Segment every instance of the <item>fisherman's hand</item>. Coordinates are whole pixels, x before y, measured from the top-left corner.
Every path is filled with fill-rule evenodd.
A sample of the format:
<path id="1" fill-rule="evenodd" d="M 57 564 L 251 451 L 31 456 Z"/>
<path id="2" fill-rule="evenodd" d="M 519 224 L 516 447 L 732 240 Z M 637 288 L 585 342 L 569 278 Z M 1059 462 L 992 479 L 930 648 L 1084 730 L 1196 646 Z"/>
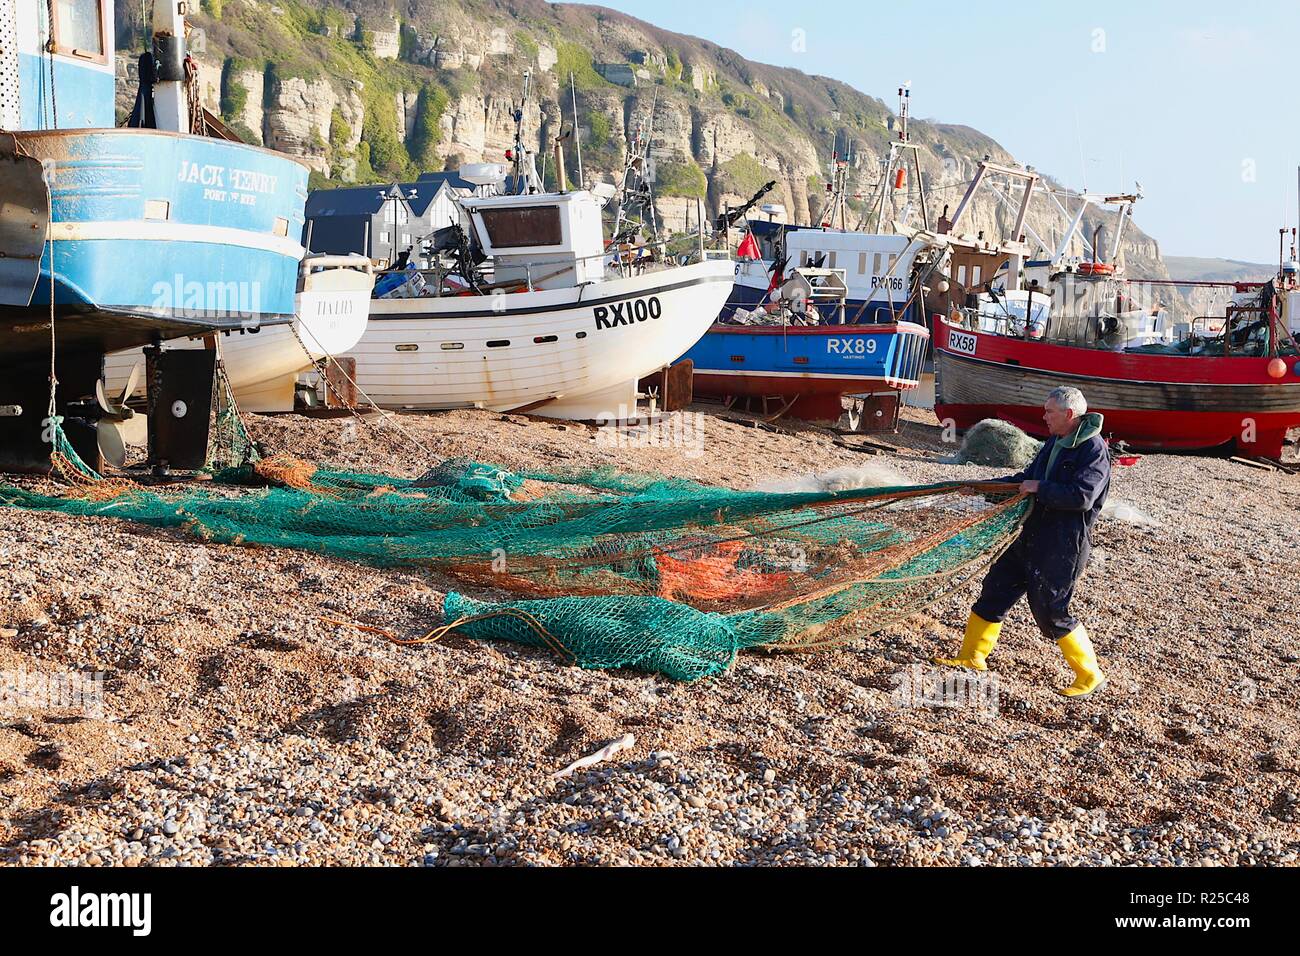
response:
<path id="1" fill-rule="evenodd" d="M 1025 480 L 1019 485 L 1021 493 L 1034 494 L 1038 492 L 1040 483 L 1038 480 Z"/>

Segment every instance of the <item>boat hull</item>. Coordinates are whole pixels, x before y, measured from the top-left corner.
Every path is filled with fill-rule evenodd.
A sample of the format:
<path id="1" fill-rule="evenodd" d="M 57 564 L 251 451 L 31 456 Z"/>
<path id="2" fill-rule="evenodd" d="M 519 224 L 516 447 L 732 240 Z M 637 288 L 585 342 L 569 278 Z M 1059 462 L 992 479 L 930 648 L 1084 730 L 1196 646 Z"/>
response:
<path id="1" fill-rule="evenodd" d="M 14 362 L 48 355 L 51 294 L 59 348 L 105 352 L 200 330 L 248 328 L 285 322 L 292 318 L 308 170 L 295 160 L 263 149 L 220 140 L 142 129 L 25 131 L 0 135 L 0 158 L 22 154 L 44 165 L 49 182 L 48 233 L 29 289 L 25 270 L 16 281 L 0 282 L 0 347 Z M 44 180 L 23 184 L 34 203 L 45 204 Z"/>
<path id="2" fill-rule="evenodd" d="M 1300 359 L 1285 358 L 1286 373 L 1280 380 L 1268 376 L 1268 358 L 1173 356 L 1105 351 L 1033 342 L 954 328 L 935 318 L 936 416 L 965 430 L 984 418 L 1001 418 L 1038 437 L 1047 437 L 1041 407 L 1051 389 L 1065 384 L 1081 389 L 1091 410 L 1104 414 L 1106 436 L 1144 450 L 1202 450 L 1232 444 L 1245 453 L 1278 458 L 1288 430 L 1300 426 Z"/>
<path id="3" fill-rule="evenodd" d="M 474 407 L 583 420 L 634 416 L 638 380 L 672 362 L 697 342 L 723 304 L 732 280 L 732 264 L 726 260 L 710 260 L 698 264 L 576 287 L 501 295 L 374 300 L 366 333 L 348 355 L 355 358 L 357 382 L 365 398 L 385 408 L 431 410 Z"/>
<path id="4" fill-rule="evenodd" d="M 834 421 L 841 416 L 843 396 L 909 390 L 919 384 L 929 333 L 921 326 L 910 323 L 870 325 L 830 325 L 802 327 L 714 325 L 686 355 L 694 364 L 694 393 L 721 398 L 783 398 L 793 400 L 787 414 L 813 421 Z"/>
<path id="5" fill-rule="evenodd" d="M 297 375 L 322 358 L 342 354 L 359 343 L 367 324 L 373 278 L 368 272 L 339 268 L 304 276 L 304 289 L 296 295 L 294 323 L 220 334 L 221 359 L 235 398 L 245 412 L 284 412 L 293 410 Z M 104 363 L 105 392 L 124 401 L 132 396 L 122 394 L 133 368 L 145 362 L 142 350 L 137 348 L 106 355 Z M 203 339 L 181 339 L 164 343 L 164 348 L 205 348 Z M 145 395 L 144 376 L 139 376 L 135 394 Z"/>

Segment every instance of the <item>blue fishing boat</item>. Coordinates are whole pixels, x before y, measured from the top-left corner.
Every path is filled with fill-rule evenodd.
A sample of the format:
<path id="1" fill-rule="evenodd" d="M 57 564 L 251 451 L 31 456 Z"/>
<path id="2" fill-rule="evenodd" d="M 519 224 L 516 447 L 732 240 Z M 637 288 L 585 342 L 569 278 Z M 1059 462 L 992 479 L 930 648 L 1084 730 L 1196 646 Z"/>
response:
<path id="1" fill-rule="evenodd" d="M 926 247 L 904 236 L 862 233 L 826 228 L 802 228 L 770 223 L 750 223 L 760 257 L 738 262 L 731 297 L 714 325 L 685 357 L 694 363 L 694 390 L 697 394 L 760 405 L 766 413 L 776 401 L 776 414 L 832 424 L 844 413 L 843 396 L 869 396 L 874 425 L 877 411 L 891 423 L 897 417 L 898 393 L 919 385 L 928 349 L 928 333 L 922 319 L 923 300 L 915 294 L 916 258 Z"/>
<path id="2" fill-rule="evenodd" d="M 893 141 L 874 196 L 856 229 L 849 229 L 847 214 L 849 157 L 833 154 L 827 196 L 815 225 L 796 225 L 774 221 L 782 206 L 762 206 L 769 219 L 746 222 L 730 296 L 714 325 L 685 357 L 693 362 L 694 393 L 760 406 L 762 411 L 804 419 L 834 424 L 848 410 L 851 426 L 857 428 L 863 410 L 869 412 L 871 428 L 896 421 L 900 393 L 917 387 L 922 379 L 930 343 L 924 316 L 923 280 L 934 267 L 927 243 L 897 228 L 908 220 L 915 200 L 923 227 L 930 222 L 915 144 L 907 136 L 909 93 L 899 88 L 899 138 Z M 728 227 L 761 198 L 761 193 L 722 220 Z M 895 206 L 906 205 L 890 232 L 886 232 L 891 197 Z M 908 160 L 914 171 L 915 197 L 906 189 Z M 845 407 L 845 396 L 857 397 Z"/>
<path id="3" fill-rule="evenodd" d="M 49 335 L 28 329 L 31 313 L 47 314 L 53 296 L 58 343 L 63 350 L 97 347 L 110 351 L 205 329 L 250 328 L 290 321 L 293 315 L 305 197 L 305 172 L 296 162 L 271 152 L 234 143 L 151 130 L 65 130 L 0 134 L 0 152 L 33 158 L 49 169 L 49 216 L 40 257 L 25 282 L 5 283 L 4 311 L 16 324 L 0 324 L 0 346 L 11 356 L 48 355 Z"/>
<path id="4" fill-rule="evenodd" d="M 767 240 L 777 238 L 772 260 L 760 258 L 738 262 L 731 298 L 717 321 L 685 357 L 694 364 L 694 390 L 697 394 L 760 405 L 768 413 L 774 400 L 778 414 L 813 421 L 834 423 L 842 416 L 844 396 L 873 396 L 871 412 L 896 420 L 899 392 L 919 386 L 927 356 L 929 334 L 923 322 L 921 296 L 914 294 L 915 259 L 925 247 L 902 236 L 858 233 L 839 230 L 783 227 L 779 233 L 759 228 L 760 249 L 772 249 Z"/>
<path id="5" fill-rule="evenodd" d="M 130 128 L 114 128 L 113 0 L 61 0 L 54 4 L 0 0 L 0 357 L 0 467 L 38 467 L 50 454 L 39 438 L 46 429 L 50 362 L 57 362 L 59 415 L 94 396 L 104 353 L 222 329 L 249 331 L 293 321 L 308 170 L 294 158 L 239 142 L 201 107 L 184 41 L 183 3 L 153 0 L 153 46 L 141 62 L 141 84 Z"/>
<path id="6" fill-rule="evenodd" d="M 756 399 L 765 403 L 764 412 L 818 422 L 835 423 L 845 413 L 842 396 L 877 396 L 895 401 L 876 403 L 886 410 L 897 410 L 896 394 L 919 385 L 930 337 L 924 326 L 908 322 L 860 325 L 778 326 L 744 326 L 717 324 L 685 355 L 694 363 L 694 391 L 699 394 L 730 399 Z"/>

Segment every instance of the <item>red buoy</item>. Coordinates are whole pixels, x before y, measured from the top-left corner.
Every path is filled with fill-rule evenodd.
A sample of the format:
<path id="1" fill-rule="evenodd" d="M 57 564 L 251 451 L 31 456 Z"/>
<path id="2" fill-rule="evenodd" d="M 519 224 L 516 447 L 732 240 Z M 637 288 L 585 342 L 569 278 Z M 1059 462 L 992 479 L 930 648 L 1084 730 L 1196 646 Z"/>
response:
<path id="1" fill-rule="evenodd" d="M 896 174 L 894 186 L 895 189 L 900 189 L 904 186 L 906 179 L 906 170 L 903 166 L 897 170 Z"/>
<path id="2" fill-rule="evenodd" d="M 1286 375 L 1287 369 L 1286 363 L 1280 357 L 1275 357 L 1268 362 L 1267 371 L 1269 376 L 1275 379 L 1281 379 Z"/>

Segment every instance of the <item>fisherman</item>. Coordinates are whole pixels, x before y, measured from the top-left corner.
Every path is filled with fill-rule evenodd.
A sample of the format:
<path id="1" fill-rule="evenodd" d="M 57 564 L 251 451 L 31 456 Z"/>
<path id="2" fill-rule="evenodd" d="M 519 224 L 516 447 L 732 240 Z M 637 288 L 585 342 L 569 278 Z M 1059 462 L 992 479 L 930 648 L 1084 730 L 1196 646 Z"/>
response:
<path id="1" fill-rule="evenodd" d="M 1069 611 L 1073 589 L 1089 558 L 1092 526 L 1108 495 L 1110 480 L 1109 452 L 1100 434 L 1103 416 L 1088 412 L 1084 395 L 1075 387 L 1057 387 L 1047 396 L 1043 417 L 1051 434 L 1027 470 L 996 481 L 1019 483 L 1020 491 L 1034 496 L 1031 511 L 1017 540 L 992 565 L 970 614 L 960 655 L 956 658 L 935 658 L 935 663 L 984 671 L 1007 613 L 1024 596 L 1043 635 L 1057 642 L 1076 677 L 1072 685 L 1057 692 L 1069 698 L 1087 696 L 1106 682 L 1084 627 Z"/>

